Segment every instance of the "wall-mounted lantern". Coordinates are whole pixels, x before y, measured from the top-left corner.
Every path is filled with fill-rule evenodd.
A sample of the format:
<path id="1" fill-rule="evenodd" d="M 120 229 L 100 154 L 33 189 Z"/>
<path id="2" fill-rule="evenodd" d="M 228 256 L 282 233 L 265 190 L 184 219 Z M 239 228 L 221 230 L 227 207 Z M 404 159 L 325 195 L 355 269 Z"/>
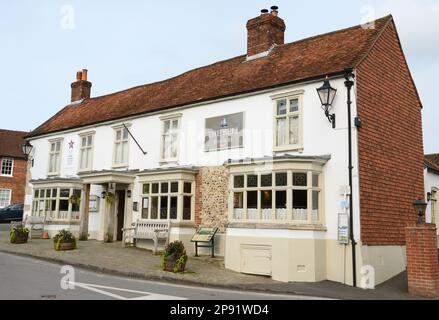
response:
<path id="1" fill-rule="evenodd" d="M 418 199 L 413 203 L 413 207 L 414 207 L 416 211 L 418 216 L 418 220 L 417 222 L 418 224 L 422 224 L 423 222 L 423 217 L 425 214 L 426 206 L 427 208 L 427 203 L 423 200 Z"/>
<path id="2" fill-rule="evenodd" d="M 335 97 L 337 91 L 338 90 L 332 87 L 331 86 L 328 77 L 327 77 L 324 82 L 322 86 L 319 88 L 317 88 L 317 92 L 319 96 L 325 115 L 328 119 L 331 124 L 332 122 L 332 127 L 335 128 L 335 114 L 331 114 L 329 110 L 332 106 L 333 101 Z"/>

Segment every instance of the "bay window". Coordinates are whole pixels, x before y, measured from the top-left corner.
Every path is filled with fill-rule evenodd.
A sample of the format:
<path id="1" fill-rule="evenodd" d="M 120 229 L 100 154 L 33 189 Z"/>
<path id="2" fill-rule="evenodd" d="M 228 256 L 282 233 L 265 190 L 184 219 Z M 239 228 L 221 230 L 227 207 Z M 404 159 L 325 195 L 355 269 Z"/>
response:
<path id="1" fill-rule="evenodd" d="M 231 176 L 230 220 L 233 222 L 254 222 L 277 223 L 304 224 L 316 224 L 318 225 L 322 223 L 321 201 L 322 193 L 322 172 L 316 168 L 312 168 L 308 169 L 304 167 L 299 169 L 284 169 L 258 173 L 256 172 L 233 172 Z"/>

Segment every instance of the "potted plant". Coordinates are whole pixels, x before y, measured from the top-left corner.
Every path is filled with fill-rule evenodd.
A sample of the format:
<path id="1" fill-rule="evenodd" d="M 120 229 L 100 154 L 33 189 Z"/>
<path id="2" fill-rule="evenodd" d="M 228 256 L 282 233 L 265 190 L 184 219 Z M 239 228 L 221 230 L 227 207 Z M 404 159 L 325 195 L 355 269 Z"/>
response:
<path id="1" fill-rule="evenodd" d="M 54 249 L 58 251 L 72 250 L 76 248 L 76 240 L 75 236 L 69 231 L 64 229 L 58 232 L 53 238 L 54 244 Z"/>
<path id="2" fill-rule="evenodd" d="M 175 241 L 170 243 L 166 246 L 164 254 L 162 256 L 162 269 L 165 271 L 173 272 L 175 273 L 184 271 L 188 257 L 186 251 L 182 242 L 180 241 Z"/>
<path id="3" fill-rule="evenodd" d="M 79 196 L 75 195 L 71 195 L 69 198 L 69 201 L 70 203 L 79 205 L 80 204 L 81 198 Z"/>
<path id="4" fill-rule="evenodd" d="M 111 205 L 115 200 L 115 194 L 110 192 L 106 192 L 104 196 L 105 201 L 107 205 Z"/>
<path id="5" fill-rule="evenodd" d="M 26 228 L 21 224 L 13 226 L 12 226 L 10 230 L 10 242 L 14 244 L 16 244 L 27 243 L 28 239 L 29 231 L 30 230 Z"/>

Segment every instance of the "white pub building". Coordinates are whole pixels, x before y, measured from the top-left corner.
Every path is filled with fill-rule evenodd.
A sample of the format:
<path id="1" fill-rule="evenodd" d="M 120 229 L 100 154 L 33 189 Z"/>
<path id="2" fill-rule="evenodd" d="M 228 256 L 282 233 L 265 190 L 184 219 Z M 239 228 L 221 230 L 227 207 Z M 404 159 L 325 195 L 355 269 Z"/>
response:
<path id="1" fill-rule="evenodd" d="M 121 242 L 123 229 L 139 219 L 171 222 L 170 240 L 182 240 L 190 253 L 194 247 L 190 240 L 199 226 L 220 228 L 215 239 L 215 253 L 224 257 L 226 268 L 245 273 L 267 275 L 278 281 L 319 281 L 327 279 L 353 285 L 354 273 L 359 281 L 362 266 L 373 265 L 377 284 L 405 270 L 404 241 L 401 231 L 407 221 L 416 220 L 416 212 L 411 208 L 413 200 L 424 197 L 421 106 L 400 45 L 393 18 L 388 16 L 374 22 L 369 26 L 358 26 L 286 44 L 284 40 L 285 23 L 278 15 L 277 6 L 247 22 L 248 40 L 246 54 L 189 71 L 173 78 L 98 97 L 90 97 L 91 87 L 85 68 L 77 73 L 76 81 L 71 84 L 71 102 L 43 124 L 28 134 L 27 140 L 32 146 L 26 215 L 45 217 L 45 229 L 52 235 L 60 229 L 68 229 L 85 239 Z M 348 127 L 348 89 L 345 81 L 352 82 L 350 113 L 352 125 Z M 349 184 L 349 146 L 352 153 L 352 180 Z M 150 249 L 153 243 L 145 240 L 137 244 Z M 348 139 L 349 130 L 352 134 L 351 144 Z M 355 251 L 355 271 L 352 257 Z M 349 200 L 352 192 L 352 211 Z"/>

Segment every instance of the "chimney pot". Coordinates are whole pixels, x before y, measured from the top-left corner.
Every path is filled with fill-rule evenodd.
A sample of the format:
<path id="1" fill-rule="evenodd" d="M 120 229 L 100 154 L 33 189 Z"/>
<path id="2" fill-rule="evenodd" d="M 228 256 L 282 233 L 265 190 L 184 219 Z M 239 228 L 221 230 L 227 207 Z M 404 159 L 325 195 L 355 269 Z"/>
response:
<path id="1" fill-rule="evenodd" d="M 76 74 L 76 80 L 79 81 L 82 79 L 82 72 L 80 71 L 79 70 Z"/>
<path id="2" fill-rule="evenodd" d="M 279 10 L 278 6 L 273 6 L 269 9 L 271 9 L 271 14 L 274 16 L 278 16 L 278 8 Z"/>
<path id="3" fill-rule="evenodd" d="M 261 12 L 263 14 L 267 14 L 269 11 L 266 9 L 262 9 Z"/>
<path id="4" fill-rule="evenodd" d="M 86 81 L 87 81 L 87 74 L 88 70 L 86 69 L 82 69 L 82 76 L 81 80 Z"/>

